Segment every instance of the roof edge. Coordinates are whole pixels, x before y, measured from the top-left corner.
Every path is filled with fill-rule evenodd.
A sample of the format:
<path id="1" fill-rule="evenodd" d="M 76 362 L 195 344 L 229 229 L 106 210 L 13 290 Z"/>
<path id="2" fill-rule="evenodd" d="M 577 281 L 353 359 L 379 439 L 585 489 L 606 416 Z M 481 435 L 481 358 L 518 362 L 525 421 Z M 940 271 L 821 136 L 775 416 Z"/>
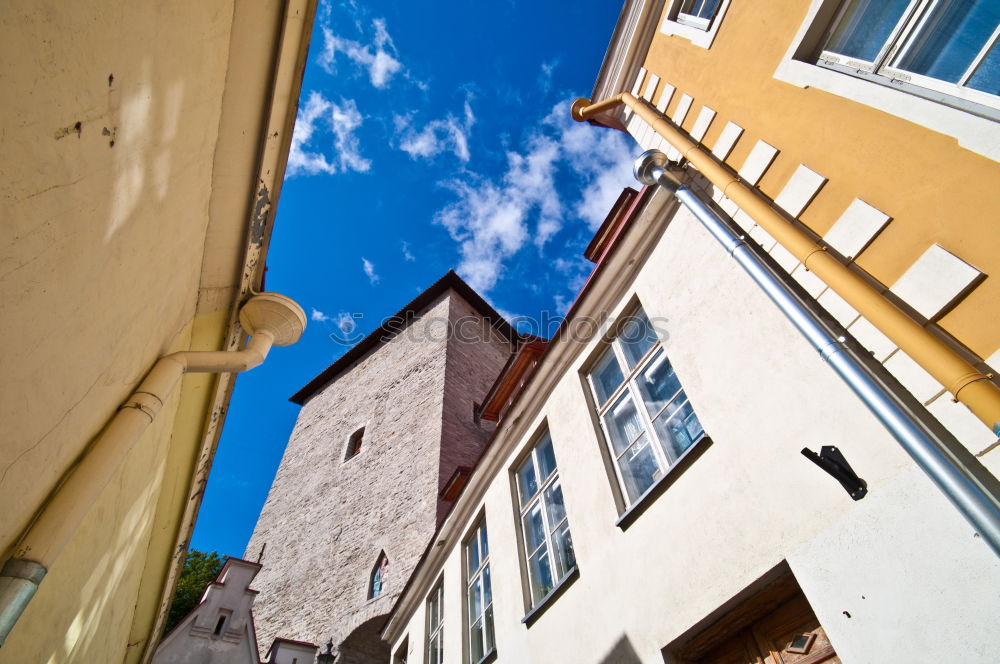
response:
<path id="1" fill-rule="evenodd" d="M 438 297 L 449 290 L 453 290 L 470 304 L 491 326 L 514 346 L 521 342 L 522 336 L 478 293 L 453 270 L 449 271 L 395 314 L 389 317 L 377 328 L 348 350 L 339 358 L 289 398 L 292 403 L 302 406 L 313 396 L 373 350 L 401 332 Z"/>

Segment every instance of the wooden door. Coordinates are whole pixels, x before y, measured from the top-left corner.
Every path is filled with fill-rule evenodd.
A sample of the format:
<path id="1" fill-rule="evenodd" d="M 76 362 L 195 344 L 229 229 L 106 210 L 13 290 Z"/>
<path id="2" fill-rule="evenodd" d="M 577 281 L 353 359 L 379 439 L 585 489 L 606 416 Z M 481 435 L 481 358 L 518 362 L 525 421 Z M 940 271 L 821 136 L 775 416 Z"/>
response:
<path id="1" fill-rule="evenodd" d="M 797 595 L 767 615 L 723 641 L 697 660 L 698 664 L 841 664 L 825 632 L 802 595 Z"/>

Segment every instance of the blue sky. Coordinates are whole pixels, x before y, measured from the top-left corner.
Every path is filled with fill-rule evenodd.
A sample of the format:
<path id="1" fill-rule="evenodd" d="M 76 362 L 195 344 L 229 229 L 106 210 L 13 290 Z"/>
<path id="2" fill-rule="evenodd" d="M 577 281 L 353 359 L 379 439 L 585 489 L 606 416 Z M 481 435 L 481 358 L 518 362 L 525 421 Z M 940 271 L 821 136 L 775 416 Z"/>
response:
<path id="1" fill-rule="evenodd" d="M 311 317 L 306 332 L 296 346 L 274 350 L 264 365 L 238 378 L 191 547 L 241 557 L 286 445 L 298 408 L 287 399 L 347 349 L 338 339 L 368 333 L 452 267 L 505 316 L 555 317 L 564 313 L 592 267 L 581 253 L 624 186 L 634 186 L 630 165 L 639 148 L 620 133 L 572 122 L 567 109 L 573 98 L 589 96 L 621 7 L 620 0 L 569 3 L 549 1 L 437 2 L 321 2 L 316 20 L 287 171 L 268 258 L 266 289 L 293 297 Z"/>

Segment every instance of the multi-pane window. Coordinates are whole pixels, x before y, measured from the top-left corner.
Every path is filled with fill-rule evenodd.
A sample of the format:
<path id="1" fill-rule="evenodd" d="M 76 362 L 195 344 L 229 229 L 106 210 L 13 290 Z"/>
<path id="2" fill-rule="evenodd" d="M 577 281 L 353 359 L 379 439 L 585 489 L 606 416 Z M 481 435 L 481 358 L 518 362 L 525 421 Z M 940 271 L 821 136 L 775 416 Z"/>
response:
<path id="1" fill-rule="evenodd" d="M 645 493 L 685 451 L 705 435 L 701 425 L 645 313 L 640 308 L 630 315 L 617 336 L 613 338 L 588 375 L 599 417 L 613 456 L 617 475 L 628 503 L 632 503 Z"/>
<path id="2" fill-rule="evenodd" d="M 708 29 L 719 8 L 721 0 L 683 0 L 678 12 L 676 20 L 683 24 L 702 29 Z"/>
<path id="3" fill-rule="evenodd" d="M 847 0 L 843 4 L 823 43 L 818 63 L 837 69 L 861 72 L 882 80 L 912 86 L 995 108 L 1000 107 L 1000 61 L 1000 3 L 996 0 Z"/>
<path id="4" fill-rule="evenodd" d="M 476 664 L 492 653 L 495 647 L 491 582 L 486 524 L 484 519 L 477 526 L 465 546 L 465 560 L 467 572 L 468 628 L 469 662 Z"/>
<path id="5" fill-rule="evenodd" d="M 428 598 L 427 603 L 427 664 L 442 664 L 443 660 L 443 582 L 439 582 Z"/>
<path id="6" fill-rule="evenodd" d="M 516 471 L 516 480 L 524 547 L 532 605 L 536 604 L 576 567 L 576 562 L 558 473 L 550 436 L 546 432 Z"/>

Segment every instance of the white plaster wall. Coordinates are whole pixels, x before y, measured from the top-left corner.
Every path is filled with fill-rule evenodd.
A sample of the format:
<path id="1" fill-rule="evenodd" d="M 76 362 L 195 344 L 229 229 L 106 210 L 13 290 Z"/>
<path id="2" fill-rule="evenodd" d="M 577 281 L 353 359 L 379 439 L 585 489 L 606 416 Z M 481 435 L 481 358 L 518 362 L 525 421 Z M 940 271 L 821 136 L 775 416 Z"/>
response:
<path id="1" fill-rule="evenodd" d="M 688 213 L 681 211 L 670 224 L 640 274 L 618 303 L 619 311 L 635 293 L 650 317 L 666 319 L 657 331 L 713 444 L 624 532 L 614 525 L 618 515 L 578 370 L 598 345 L 586 344 L 537 413 L 526 412 L 534 421 L 491 483 L 483 501 L 489 529 L 498 661 L 520 664 L 559 662 L 663 662 L 661 649 L 785 558 L 845 662 L 949 662 L 994 662 L 1000 643 L 994 619 L 1000 610 L 1000 563 L 869 413 Z M 553 439 L 581 576 L 528 628 L 520 622 L 525 610 L 508 472 L 534 433 L 546 422 Z M 800 455 L 801 448 L 836 444 L 870 487 L 868 498 L 853 503 L 838 483 Z M 457 545 L 443 568 L 446 590 L 446 663 L 462 663 L 460 641 L 465 621 L 453 608 L 461 599 L 461 564 Z M 423 613 L 418 610 L 393 647 L 409 634 L 413 652 L 409 664 L 424 662 Z M 603 277 L 611 279 L 627 258 L 618 255 Z M 517 429 L 516 413 L 502 427 Z"/>

